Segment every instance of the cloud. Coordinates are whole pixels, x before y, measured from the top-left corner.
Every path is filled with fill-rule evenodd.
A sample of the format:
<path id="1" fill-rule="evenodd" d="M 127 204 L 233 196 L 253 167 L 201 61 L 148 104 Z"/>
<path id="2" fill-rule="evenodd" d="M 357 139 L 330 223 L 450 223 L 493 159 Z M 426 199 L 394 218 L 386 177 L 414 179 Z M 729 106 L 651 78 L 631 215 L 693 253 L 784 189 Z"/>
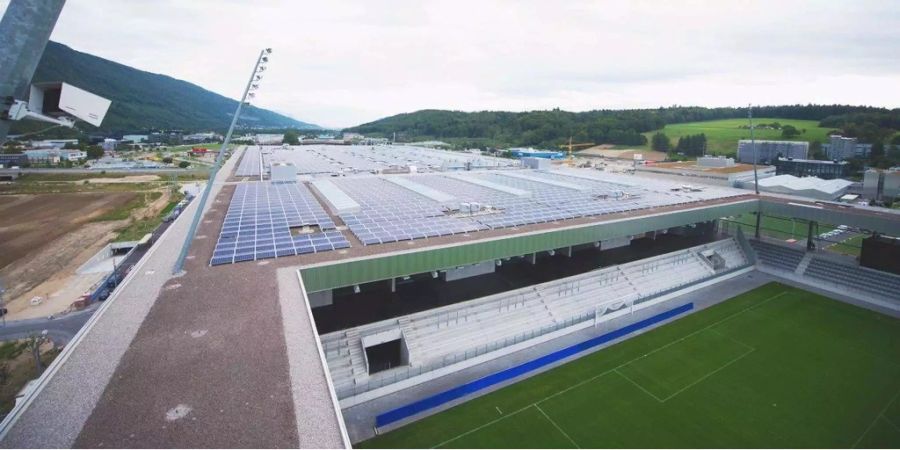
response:
<path id="1" fill-rule="evenodd" d="M 570 110 L 656 106 L 676 104 L 719 105 L 841 102 L 896 107 L 900 104 L 900 10 L 894 1 L 648 1 L 386 1 L 326 2 L 210 0 L 95 0 L 67 2 L 52 38 L 77 49 L 143 69 L 182 78 L 233 98 L 239 95 L 260 47 L 276 49 L 255 103 L 303 120 L 330 126 L 349 126 L 389 115 L 426 108 L 527 110 L 558 107 Z"/>

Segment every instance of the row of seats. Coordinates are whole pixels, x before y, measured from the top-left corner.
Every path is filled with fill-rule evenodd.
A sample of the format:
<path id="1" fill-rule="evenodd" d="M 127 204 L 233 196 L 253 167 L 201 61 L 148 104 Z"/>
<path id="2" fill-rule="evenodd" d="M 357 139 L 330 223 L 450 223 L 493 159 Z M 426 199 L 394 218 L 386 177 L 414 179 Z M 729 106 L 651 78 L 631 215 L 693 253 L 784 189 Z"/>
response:
<path id="1" fill-rule="evenodd" d="M 791 248 L 758 240 L 751 240 L 750 243 L 756 254 L 760 263 L 769 266 L 791 272 L 795 271 L 804 256 L 804 251 L 801 249 Z"/>
<path id="2" fill-rule="evenodd" d="M 728 261 L 728 270 L 746 266 L 749 261 L 734 238 L 625 264 L 605 268 L 563 279 L 362 326 L 320 336 L 339 399 L 382 385 L 387 380 L 402 379 L 407 368 L 399 368 L 370 375 L 366 374 L 360 337 L 400 327 L 406 343 L 413 372 L 427 368 L 434 368 L 469 357 L 586 320 L 591 320 L 597 310 L 606 311 L 608 305 L 614 309 L 648 300 L 659 295 L 718 275 L 699 253 L 711 249 Z"/>
<path id="3" fill-rule="evenodd" d="M 846 288 L 859 290 L 876 297 L 894 300 L 900 300 L 900 276 L 842 263 L 827 259 L 814 256 L 803 275 L 833 284 L 838 284 Z"/>

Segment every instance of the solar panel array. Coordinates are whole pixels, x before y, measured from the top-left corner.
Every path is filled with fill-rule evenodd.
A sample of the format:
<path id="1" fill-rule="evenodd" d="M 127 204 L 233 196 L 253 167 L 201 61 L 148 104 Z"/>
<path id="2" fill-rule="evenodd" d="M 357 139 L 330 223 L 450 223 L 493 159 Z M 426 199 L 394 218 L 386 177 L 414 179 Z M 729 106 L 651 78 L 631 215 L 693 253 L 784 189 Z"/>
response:
<path id="1" fill-rule="evenodd" d="M 360 177 L 358 178 L 342 178 L 333 180 L 337 186 L 355 200 L 361 207 L 360 212 L 348 213 L 340 216 L 353 233 L 363 244 L 368 245 L 464 233 L 487 228 L 471 220 L 454 218 L 446 215 L 443 206 L 439 203 L 378 177 Z"/>
<path id="2" fill-rule="evenodd" d="M 683 192 L 678 184 L 667 182 L 653 182 L 637 186 L 624 180 L 604 180 L 573 176 L 565 173 L 531 171 L 526 173 L 531 179 L 509 176 L 500 172 L 469 172 L 459 178 L 435 174 L 426 174 L 408 177 L 411 181 L 450 195 L 455 198 L 453 205 L 440 203 L 378 177 L 339 178 L 334 180 L 335 184 L 361 206 L 360 211 L 340 216 L 363 244 L 368 245 L 492 229 L 520 226 L 688 203 L 701 200 L 741 195 L 737 190 L 709 188 L 701 192 Z M 467 179 L 484 180 L 494 184 L 531 192 L 532 197 L 523 197 L 465 181 Z M 452 210 L 462 202 L 475 202 L 491 207 L 476 213 L 466 214 Z M 583 189 L 575 190 L 564 185 L 577 185 Z M 547 179 L 549 184 L 539 180 Z"/>
<path id="3" fill-rule="evenodd" d="M 261 176 L 261 162 L 260 147 L 256 146 L 248 146 L 244 151 L 241 161 L 235 172 L 235 176 Z"/>
<path id="4" fill-rule="evenodd" d="M 298 183 L 283 183 L 258 182 L 238 184 L 228 209 L 210 264 L 215 265 L 328 251 L 350 247 L 349 243 L 306 186 Z M 295 233 L 291 230 L 306 227 L 308 232 Z"/>
<path id="5" fill-rule="evenodd" d="M 460 169 L 468 166 L 478 168 L 501 168 L 518 166 L 518 161 L 475 154 L 467 152 L 456 152 L 408 146 L 363 146 L 310 145 L 285 148 L 279 147 L 264 148 L 261 153 L 259 147 L 248 147 L 244 158 L 235 173 L 239 176 L 254 176 L 267 173 L 272 164 L 278 162 L 292 163 L 301 175 L 350 174 L 365 172 L 373 172 L 399 166 L 415 166 L 422 172 Z"/>

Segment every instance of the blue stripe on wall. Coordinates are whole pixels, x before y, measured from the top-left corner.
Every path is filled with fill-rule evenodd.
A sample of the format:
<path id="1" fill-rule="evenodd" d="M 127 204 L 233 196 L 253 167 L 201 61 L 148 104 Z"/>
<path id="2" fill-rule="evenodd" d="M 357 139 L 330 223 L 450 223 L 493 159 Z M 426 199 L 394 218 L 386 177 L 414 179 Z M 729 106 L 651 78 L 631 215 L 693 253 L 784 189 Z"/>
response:
<path id="1" fill-rule="evenodd" d="M 484 377 L 403 406 L 384 412 L 376 417 L 376 426 L 381 427 L 404 419 L 468 395 L 528 373 L 576 354 L 604 344 L 689 311 L 693 309 L 693 303 L 688 303 L 591 339 L 576 344 L 505 370 Z"/>

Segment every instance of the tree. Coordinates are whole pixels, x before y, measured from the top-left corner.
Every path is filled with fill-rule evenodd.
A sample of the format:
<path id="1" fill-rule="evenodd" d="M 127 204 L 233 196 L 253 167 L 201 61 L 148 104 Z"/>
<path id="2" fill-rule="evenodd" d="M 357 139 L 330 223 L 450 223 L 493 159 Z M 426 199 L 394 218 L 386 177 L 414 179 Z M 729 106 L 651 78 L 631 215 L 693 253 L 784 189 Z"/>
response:
<path id="1" fill-rule="evenodd" d="M 284 134 L 283 140 L 283 144 L 294 145 L 299 145 L 299 135 L 297 131 L 292 129 L 288 129 Z"/>
<path id="2" fill-rule="evenodd" d="M 36 370 L 38 375 L 42 373 L 43 369 L 43 365 L 40 356 L 40 347 L 48 341 L 46 329 L 40 334 L 30 334 L 25 340 L 25 348 L 31 353 L 34 360 Z"/>
<path id="3" fill-rule="evenodd" d="M 656 132 L 652 137 L 651 142 L 651 148 L 656 151 L 664 152 L 668 152 L 671 147 L 671 143 L 668 137 L 664 133 L 660 132 Z"/>
<path id="4" fill-rule="evenodd" d="M 190 166 L 190 165 L 191 164 L 186 161 L 182 161 L 178 163 L 179 168 L 180 168 L 184 169 Z"/>
<path id="5" fill-rule="evenodd" d="M 97 146 L 90 146 L 85 149 L 88 159 L 99 159 L 104 155 L 104 151 L 101 147 Z"/>
<path id="6" fill-rule="evenodd" d="M 785 138 L 792 138 L 799 135 L 800 131 L 792 125 L 786 125 L 782 127 L 782 137 Z"/>
<path id="7" fill-rule="evenodd" d="M 885 156 L 885 149 L 883 141 L 879 140 L 873 143 L 871 149 L 870 158 L 874 160 Z"/>
<path id="8" fill-rule="evenodd" d="M 818 140 L 815 140 L 810 143 L 810 158 L 817 160 L 823 160 L 828 159 L 824 152 L 822 148 L 822 142 Z"/>
<path id="9" fill-rule="evenodd" d="M 169 156 L 167 156 L 162 158 L 162 162 L 166 164 L 170 164 L 173 163 L 173 158 Z"/>

